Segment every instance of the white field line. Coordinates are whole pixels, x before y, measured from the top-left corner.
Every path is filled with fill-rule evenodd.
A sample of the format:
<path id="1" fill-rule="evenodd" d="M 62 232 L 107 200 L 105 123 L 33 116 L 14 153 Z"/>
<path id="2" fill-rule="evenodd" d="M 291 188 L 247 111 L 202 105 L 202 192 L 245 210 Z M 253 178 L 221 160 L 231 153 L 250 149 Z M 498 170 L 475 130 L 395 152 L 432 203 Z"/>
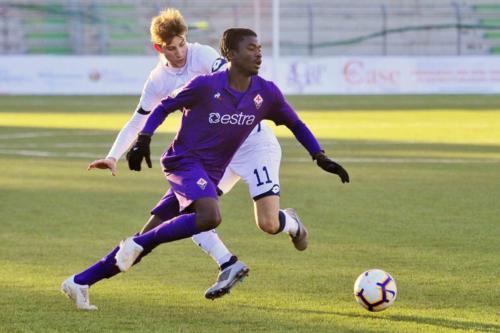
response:
<path id="1" fill-rule="evenodd" d="M 13 143 L 4 144 L 0 143 L 0 149 L 7 149 L 11 150 L 16 149 L 55 149 L 78 148 L 109 148 L 112 146 L 112 142 L 110 143 L 57 143 L 53 144 L 43 143 L 21 143 L 15 144 L 17 143 L 11 144 Z M 168 146 L 160 141 L 155 143 L 151 143 L 151 147 L 161 147 L 165 148 Z"/>
<path id="2" fill-rule="evenodd" d="M 11 141 L 1 141 L 2 137 L 0 135 L 0 149 L 28 148 L 33 149 L 39 148 L 50 149 L 81 148 L 110 148 L 113 142 L 112 139 L 107 142 L 103 143 L 87 142 L 89 143 L 81 142 L 72 142 L 50 143 L 19 142 Z M 383 146 L 406 145 L 411 146 L 419 144 L 423 145 L 430 144 L 428 145 L 437 144 L 445 145 L 448 143 L 436 142 L 435 143 L 429 142 L 394 141 L 381 142 L 365 141 L 360 140 L 352 144 L 363 146 Z M 169 142 L 158 140 L 151 142 L 151 147 L 162 147 L 166 148 Z M 280 142 L 280 146 L 300 146 L 299 142 Z M 339 144 L 339 141 L 327 140 L 320 140 L 323 145 Z M 28 136 L 18 137 L 21 138 L 29 138 Z M 464 145 L 460 143 L 456 145 Z"/>
<path id="3" fill-rule="evenodd" d="M 102 135 L 102 132 L 96 131 L 69 131 L 65 132 L 57 131 L 46 131 L 44 132 L 26 132 L 14 133 L 4 134 L 0 135 L 0 140 L 21 139 L 27 138 L 48 137 L 67 136 L 72 135 L 72 136 L 76 135 L 83 136 L 93 136 Z"/>
<path id="4" fill-rule="evenodd" d="M 337 160 L 344 163 L 361 163 L 396 164 L 407 164 L 411 163 L 424 164 L 492 164 L 500 163 L 500 159 L 487 159 L 483 158 L 479 159 L 445 158 L 398 158 L 384 157 L 380 158 L 372 157 L 337 157 Z M 48 158 L 76 158 L 95 159 L 104 157 L 94 153 L 84 152 L 75 152 L 59 153 L 47 151 L 31 150 L 5 149 L 0 149 L 0 155 L 37 157 Z M 286 163 L 312 163 L 311 158 L 284 158 L 282 161 Z M 159 160 L 159 157 L 153 157 L 152 160 Z"/>
<path id="5" fill-rule="evenodd" d="M 21 139 L 29 138 L 46 137 L 69 136 L 108 136 L 108 134 L 103 134 L 102 131 L 76 130 L 78 131 L 55 131 L 33 132 L 25 132 L 5 134 L 0 134 L 0 140 Z M 403 145 L 426 144 L 440 144 L 445 145 L 449 143 L 443 142 L 426 141 L 422 142 L 413 140 L 385 141 L 358 140 L 350 139 L 345 140 L 327 139 L 320 139 L 321 143 L 325 145 L 334 144 L 339 144 L 341 141 L 345 141 L 361 145 L 378 145 L 382 146 L 387 145 Z M 51 145 L 47 144 L 43 145 L 46 147 L 56 148 L 89 147 L 99 147 L 106 146 L 111 147 L 112 141 L 108 143 L 98 144 L 92 143 L 88 143 L 88 147 L 86 143 L 60 143 Z M 291 142 L 280 140 L 280 146 L 293 146 L 297 144 L 296 142 Z M 167 146 L 168 142 L 151 142 L 152 146 Z M 491 143 L 481 143 L 485 145 L 497 145 L 497 142 L 493 140 Z M 278 136 L 278 139 L 292 139 L 291 137 L 283 138 Z M 457 143 L 457 145 L 462 145 L 465 143 Z M 0 145 L 2 148 L 6 145 Z M 117 135 L 119 131 L 115 131 Z"/>
<path id="6" fill-rule="evenodd" d="M 107 143 L 75 143 L 67 142 L 51 144 L 23 143 L 12 144 L 12 140 L 8 142 L 4 141 L 0 145 L 0 155 L 22 156 L 35 157 L 70 158 L 76 158 L 95 159 L 104 157 L 94 153 L 86 152 L 59 152 L 45 151 L 38 148 L 50 149 L 79 148 L 105 148 L 111 146 L 111 142 Z M 500 163 L 500 159 L 490 158 L 474 158 L 469 159 L 459 158 L 425 158 L 417 157 L 413 158 L 387 157 L 348 157 L 344 158 L 338 158 L 339 161 L 350 163 L 369 163 L 394 164 L 398 163 L 403 164 L 411 163 L 428 164 L 471 164 L 494 163 Z M 24 132 L 0 135 L 0 140 L 6 140 L 30 138 L 66 136 L 70 135 L 89 136 L 103 135 L 101 131 L 91 131 L 83 130 L 81 131 L 66 131 Z M 369 145 L 384 145 L 407 144 L 415 144 L 412 142 L 382 142 L 362 141 L 357 143 Z M 306 157 L 302 158 L 288 158 L 284 157 L 282 162 L 291 163 L 311 163 L 311 159 Z M 153 147 L 166 147 L 164 142 L 151 143 Z M 322 140 L 323 144 L 336 143 L 336 140 Z M 292 145 L 292 143 L 285 142 L 281 145 Z M 160 160 L 157 157 L 152 159 Z"/>
<path id="7" fill-rule="evenodd" d="M 80 158 L 100 158 L 94 153 L 84 153 L 86 152 L 78 153 L 71 152 L 67 153 L 57 153 L 45 151 L 31 150 L 20 150 L 0 149 L 0 155 L 6 155 L 36 157 L 44 157 L 57 158 L 61 157 Z"/>
<path id="8" fill-rule="evenodd" d="M 340 162 L 355 163 L 370 163 L 393 164 L 407 164 L 411 163 L 424 164 L 473 164 L 500 163 L 500 159 L 487 159 L 483 158 L 479 159 L 446 158 L 415 158 L 383 157 L 379 158 L 373 157 L 338 157 L 334 158 Z M 282 162 L 301 163 L 310 163 L 313 161 L 309 158 L 284 158 Z"/>

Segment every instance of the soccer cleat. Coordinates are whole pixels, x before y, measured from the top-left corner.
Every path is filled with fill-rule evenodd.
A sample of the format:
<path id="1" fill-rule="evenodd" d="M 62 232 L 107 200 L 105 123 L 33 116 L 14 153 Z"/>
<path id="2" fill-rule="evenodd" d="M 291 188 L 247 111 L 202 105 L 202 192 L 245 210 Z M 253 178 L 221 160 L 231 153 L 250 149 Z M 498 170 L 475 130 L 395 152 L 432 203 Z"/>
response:
<path id="1" fill-rule="evenodd" d="M 74 282 L 74 275 L 64 281 L 61 285 L 61 292 L 65 294 L 69 298 L 74 301 L 77 309 L 82 310 L 92 311 L 93 310 L 97 310 L 96 306 L 89 303 L 89 285 L 81 285 Z"/>
<path id="2" fill-rule="evenodd" d="M 217 282 L 205 291 L 205 298 L 213 300 L 219 298 L 229 293 L 231 289 L 237 282 L 241 282 L 247 276 L 249 272 L 249 268 L 242 262 L 238 260 L 235 263 L 221 271 L 218 276 Z"/>
<path id="3" fill-rule="evenodd" d="M 295 236 L 290 235 L 292 241 L 294 245 L 297 250 L 302 251 L 306 249 L 308 245 L 308 232 L 304 225 L 301 222 L 294 208 L 287 208 L 283 210 L 288 214 L 297 222 L 298 226 L 298 230 Z"/>
<path id="4" fill-rule="evenodd" d="M 135 261 L 139 256 L 143 250 L 143 247 L 138 244 L 134 241 L 132 237 L 128 238 L 120 242 L 120 247 L 115 256 L 116 265 L 122 272 L 126 272 L 132 266 Z"/>

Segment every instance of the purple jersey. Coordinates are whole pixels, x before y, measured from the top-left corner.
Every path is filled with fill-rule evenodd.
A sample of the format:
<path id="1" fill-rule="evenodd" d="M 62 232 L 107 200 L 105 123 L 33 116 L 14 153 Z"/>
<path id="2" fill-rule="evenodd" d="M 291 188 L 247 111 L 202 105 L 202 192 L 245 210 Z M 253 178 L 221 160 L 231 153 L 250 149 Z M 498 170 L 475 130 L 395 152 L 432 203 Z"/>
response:
<path id="1" fill-rule="evenodd" d="M 183 114 L 181 125 L 175 138 L 163 155 L 162 162 L 166 170 L 175 169 L 182 165 L 184 161 L 196 161 L 200 163 L 214 180 L 218 181 L 234 154 L 256 125 L 263 119 L 273 120 L 278 125 L 284 125 L 291 128 L 300 121 L 297 115 L 287 102 L 279 89 L 271 82 L 265 80 L 259 76 L 253 76 L 249 87 L 239 101 L 229 87 L 227 70 L 209 75 L 197 76 L 175 95 L 162 100 L 150 116 L 143 130 L 144 133 L 152 134 L 168 115 L 176 110 L 182 110 Z"/>

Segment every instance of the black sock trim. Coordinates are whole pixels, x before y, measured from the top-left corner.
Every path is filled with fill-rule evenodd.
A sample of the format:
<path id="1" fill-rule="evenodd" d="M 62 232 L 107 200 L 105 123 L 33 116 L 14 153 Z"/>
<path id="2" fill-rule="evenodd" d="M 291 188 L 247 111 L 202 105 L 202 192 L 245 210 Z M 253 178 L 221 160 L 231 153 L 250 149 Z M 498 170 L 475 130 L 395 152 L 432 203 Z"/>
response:
<path id="1" fill-rule="evenodd" d="M 224 264 L 220 265 L 220 269 L 221 271 L 232 265 L 238 261 L 238 258 L 236 256 L 232 255 L 230 259 L 226 262 Z"/>
<path id="2" fill-rule="evenodd" d="M 279 210 L 279 228 L 277 232 L 275 234 L 281 233 L 283 230 L 286 224 L 286 217 L 283 211 L 281 210 Z"/>

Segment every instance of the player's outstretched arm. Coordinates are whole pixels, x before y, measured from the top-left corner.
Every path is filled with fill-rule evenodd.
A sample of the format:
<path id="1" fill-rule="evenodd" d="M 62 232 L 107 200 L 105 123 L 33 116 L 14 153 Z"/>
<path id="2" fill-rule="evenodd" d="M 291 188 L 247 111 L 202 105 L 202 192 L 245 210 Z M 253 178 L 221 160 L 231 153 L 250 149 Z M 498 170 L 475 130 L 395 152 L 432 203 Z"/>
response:
<path id="1" fill-rule="evenodd" d="M 327 157 L 324 151 L 315 137 L 305 124 L 301 120 L 297 120 L 293 126 L 289 127 L 292 132 L 295 136 L 298 141 L 305 147 L 312 157 L 313 159 L 317 161 L 317 165 L 324 170 L 330 173 L 338 175 L 343 183 L 349 183 L 349 176 L 346 170 L 339 164 L 333 161 Z"/>
<path id="2" fill-rule="evenodd" d="M 349 183 L 350 180 L 347 171 L 342 166 L 328 158 L 315 137 L 306 125 L 306 124 L 301 121 L 299 117 L 290 105 L 286 101 L 278 87 L 271 83 L 271 89 L 274 89 L 275 96 L 273 112 L 268 119 L 273 120 L 278 125 L 284 124 L 288 127 L 295 137 L 307 150 L 313 159 L 317 161 L 317 165 L 324 170 L 330 173 L 337 174 L 343 183 Z"/>
<path id="3" fill-rule="evenodd" d="M 116 177 L 117 171 L 117 162 L 125 152 L 129 149 L 136 139 L 138 134 L 146 122 L 149 112 L 142 109 L 143 108 L 139 106 L 130 119 L 120 131 L 106 157 L 102 159 L 98 159 L 92 162 L 88 165 L 87 170 L 96 169 L 109 169 L 112 175 Z"/>
<path id="4" fill-rule="evenodd" d="M 112 157 L 108 157 L 104 159 L 99 159 L 92 162 L 88 165 L 87 170 L 96 169 L 108 169 L 110 170 L 112 175 L 115 176 L 117 171 L 117 165 L 116 160 Z"/>
<path id="5" fill-rule="evenodd" d="M 316 160 L 318 166 L 327 172 L 335 174 L 339 176 L 343 184 L 344 183 L 349 183 L 349 175 L 347 171 L 339 164 L 335 162 L 330 159 L 325 155 L 324 151 L 320 151 L 313 156 L 313 159 Z"/>

